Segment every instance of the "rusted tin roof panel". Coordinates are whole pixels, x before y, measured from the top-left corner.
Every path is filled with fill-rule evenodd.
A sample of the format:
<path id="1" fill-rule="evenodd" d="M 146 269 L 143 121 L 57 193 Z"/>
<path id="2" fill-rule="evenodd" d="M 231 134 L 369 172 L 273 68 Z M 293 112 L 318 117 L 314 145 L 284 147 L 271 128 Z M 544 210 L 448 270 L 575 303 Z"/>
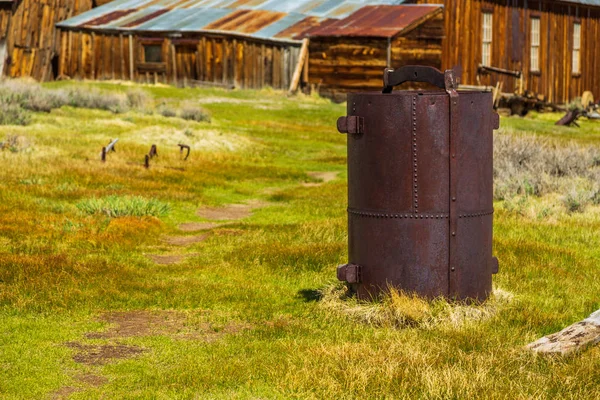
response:
<path id="1" fill-rule="evenodd" d="M 274 38 L 272 37 L 293 39 L 295 35 L 293 31 L 290 31 L 291 28 L 298 25 L 298 23 L 305 19 L 306 15 L 301 14 L 292 13 L 287 15 L 278 21 L 272 24 L 267 26 L 260 30 L 254 33 L 257 37 L 268 38 Z"/>
<path id="2" fill-rule="evenodd" d="M 304 18 L 293 25 L 285 29 L 274 35 L 274 37 L 279 38 L 290 38 L 298 40 L 302 39 L 304 32 L 321 24 L 323 20 L 320 18 L 312 16 Z"/>
<path id="3" fill-rule="evenodd" d="M 336 36 L 377 37 L 381 37 L 385 38 L 392 37 L 400 33 L 405 28 L 414 24 L 432 14 L 440 11 L 442 6 L 436 5 L 401 5 L 395 6 L 382 5 L 363 7 L 348 17 L 337 21 L 327 26 L 321 26 L 309 32 L 311 37 Z"/>
<path id="4" fill-rule="evenodd" d="M 98 26 L 99 28 L 110 29 L 128 28 L 132 28 L 138 25 L 137 22 L 143 23 L 153 19 L 152 16 L 161 16 L 155 14 L 162 11 L 165 9 L 153 7 L 147 7 L 149 8 L 134 10 L 127 10 L 131 12 L 119 18 L 115 18 L 109 21 L 106 21 L 102 24 Z M 81 27 L 90 26 L 87 22 L 80 25 Z"/>
<path id="5" fill-rule="evenodd" d="M 206 8 L 191 8 L 187 9 L 175 9 L 153 20 L 138 26 L 136 30 L 145 31 L 199 31 L 207 25 L 217 20 L 230 13 L 231 10 Z"/>
<path id="6" fill-rule="evenodd" d="M 249 34 L 259 31 L 285 17 L 285 13 L 260 10 L 237 10 L 203 28 L 207 30 L 226 31 Z"/>
<path id="7" fill-rule="evenodd" d="M 146 0 L 115 0 L 102 6 L 92 9 L 86 12 L 58 23 L 57 27 L 69 27 L 73 28 L 81 25 L 86 22 L 88 22 L 101 17 L 112 12 L 113 12 L 131 9 L 136 10 L 136 6 L 135 3 L 145 3 Z"/>
<path id="8" fill-rule="evenodd" d="M 58 24 L 62 28 L 70 28 L 87 27 L 96 30 L 126 31 L 179 32 L 207 31 L 226 32 L 259 38 L 295 42 L 306 36 L 305 31 L 313 29 L 324 21 L 342 18 L 358 9 L 374 2 L 378 4 L 395 4 L 404 0 L 181 0 L 115 0 L 111 2 Z"/>

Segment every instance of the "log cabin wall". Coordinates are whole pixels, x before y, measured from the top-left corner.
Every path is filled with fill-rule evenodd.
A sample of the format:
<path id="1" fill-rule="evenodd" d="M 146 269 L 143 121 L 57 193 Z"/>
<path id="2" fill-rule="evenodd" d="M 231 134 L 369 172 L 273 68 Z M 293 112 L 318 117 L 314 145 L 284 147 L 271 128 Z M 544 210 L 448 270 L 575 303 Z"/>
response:
<path id="1" fill-rule="evenodd" d="M 52 79 L 57 71 L 53 70 L 53 64 L 57 64 L 56 58 L 60 47 L 58 41 L 59 34 L 55 27 L 56 23 L 91 9 L 94 5 L 92 0 L 22 0 L 13 2 L 12 7 L 0 9 L 0 39 L 5 40 L 7 58 L 1 61 L 4 65 L 4 74 L 13 77 L 29 76 L 42 81 Z"/>
<path id="2" fill-rule="evenodd" d="M 442 65 L 442 43 L 444 36 L 444 13 L 440 13 L 423 24 L 407 32 L 404 32 L 392 40 L 391 55 L 391 68 L 395 68 L 405 65 L 421 65 L 432 66 L 440 69 Z"/>
<path id="3" fill-rule="evenodd" d="M 288 89 L 298 60 L 300 47 L 286 43 L 275 43 L 218 35 L 187 36 L 178 38 L 141 36 L 119 33 L 111 34 L 86 31 L 65 30 L 61 32 L 60 75 L 74 79 L 121 80 L 130 80 L 142 83 L 162 83 L 180 86 L 208 85 L 254 89 L 268 86 L 278 89 Z"/>
<path id="4" fill-rule="evenodd" d="M 462 67 L 461 83 L 471 85 L 494 85 L 498 82 L 502 83 L 504 92 L 512 92 L 518 89 L 519 81 L 515 78 L 496 74 L 478 75 L 478 67 L 482 60 L 482 13 L 487 12 L 492 13 L 492 38 L 490 66 L 523 72 L 523 89 L 542 95 L 550 102 L 566 103 L 581 95 L 586 90 L 590 90 L 596 97 L 600 96 L 600 47 L 597 42 L 600 37 L 600 8 L 570 2 L 519 0 L 445 0 L 445 27 L 446 37 L 443 43 L 442 68 L 450 68 L 457 65 Z M 531 19 L 539 19 L 540 30 L 539 59 L 539 71 L 531 71 Z M 581 29 L 580 58 L 580 73 L 572 73 L 574 35 L 574 25 L 579 22 Z M 439 3 L 441 0 L 421 0 L 420 3 Z"/>
<path id="5" fill-rule="evenodd" d="M 311 37 L 309 49 L 310 54 L 309 63 L 309 83 L 315 86 L 321 95 L 332 98 L 337 101 L 344 101 L 346 92 L 355 91 L 381 90 L 383 73 L 386 67 L 397 68 L 404 65 L 427 65 L 440 68 L 442 63 L 442 43 L 444 24 L 444 18 L 443 13 L 438 13 L 435 17 L 412 29 L 405 31 L 393 38 L 319 37 Z M 388 65 L 388 42 L 390 46 L 390 65 Z M 418 87 L 411 84 L 412 89 Z"/>
<path id="6" fill-rule="evenodd" d="M 383 70 L 387 67 L 387 56 L 388 40 L 383 38 L 353 38 L 319 37 L 311 39 L 309 47 L 309 83 L 317 89 L 321 95 L 338 100 L 343 100 L 346 92 L 353 91 L 380 89 L 382 85 Z"/>

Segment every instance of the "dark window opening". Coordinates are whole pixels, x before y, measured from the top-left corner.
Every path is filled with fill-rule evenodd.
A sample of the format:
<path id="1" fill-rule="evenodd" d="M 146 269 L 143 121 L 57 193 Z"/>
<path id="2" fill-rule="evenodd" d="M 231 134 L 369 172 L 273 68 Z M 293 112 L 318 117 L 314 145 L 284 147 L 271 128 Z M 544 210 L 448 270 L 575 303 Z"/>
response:
<path id="1" fill-rule="evenodd" d="M 58 78 L 59 70 L 59 57 L 58 55 L 54 55 L 51 60 L 51 64 L 52 76 L 53 80 L 56 80 Z"/>
<path id="2" fill-rule="evenodd" d="M 144 61 L 147 63 L 161 63 L 163 62 L 162 55 L 162 46 L 160 45 L 145 45 L 144 48 L 144 57 L 145 55 Z"/>

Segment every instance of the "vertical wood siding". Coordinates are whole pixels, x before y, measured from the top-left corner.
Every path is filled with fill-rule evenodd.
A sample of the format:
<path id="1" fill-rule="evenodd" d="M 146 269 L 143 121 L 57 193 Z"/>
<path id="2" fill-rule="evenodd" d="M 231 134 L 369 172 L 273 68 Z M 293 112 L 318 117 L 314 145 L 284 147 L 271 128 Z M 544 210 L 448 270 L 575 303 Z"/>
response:
<path id="1" fill-rule="evenodd" d="M 263 42 L 219 36 L 201 36 L 173 39 L 166 37 L 143 37 L 133 36 L 133 80 L 137 82 L 150 83 L 165 83 L 183 86 L 191 86 L 199 84 L 243 88 L 260 88 L 268 86 L 278 89 L 288 89 L 298 60 L 300 47 L 296 45 Z M 61 47 L 60 70 L 61 75 L 78 79 L 96 79 L 100 80 L 115 79 L 130 80 L 129 35 L 85 32 L 66 30 L 61 32 L 60 43 Z M 146 63 L 144 57 L 144 45 L 160 45 L 162 50 L 162 63 Z"/>
<path id="2" fill-rule="evenodd" d="M 477 70 L 482 58 L 482 11 L 489 11 L 493 13 L 493 31 L 491 65 L 506 69 L 523 71 L 523 83 L 526 90 L 545 96 L 548 101 L 559 103 L 565 103 L 581 95 L 584 90 L 591 90 L 596 97 L 600 96 L 600 46 L 597 42 L 600 37 L 600 8 L 546 1 L 524 0 L 445 0 L 445 27 L 446 37 L 443 43 L 443 68 L 450 68 L 459 64 L 462 68 L 462 84 L 475 84 L 493 85 L 499 81 L 503 82 L 503 92 L 511 92 L 517 89 L 518 82 L 515 78 L 492 74 L 477 76 Z M 539 72 L 530 72 L 531 17 L 540 17 L 540 29 Z M 573 27 L 575 22 L 581 23 L 580 74 L 572 74 Z M 419 3 L 439 3 L 440 0 L 420 0 Z"/>
<path id="3" fill-rule="evenodd" d="M 388 38 L 312 37 L 309 48 L 309 82 L 317 87 L 321 95 L 333 98 L 337 100 L 344 100 L 346 92 L 362 90 L 380 90 L 382 86 L 383 71 L 387 67 L 397 68 L 404 65 L 428 65 L 440 68 L 442 60 L 443 15 L 439 14 L 416 28 L 391 39 L 391 63 L 387 66 L 388 46 Z"/>
<path id="4" fill-rule="evenodd" d="M 91 9 L 93 5 L 93 0 L 21 0 L 11 7 L 0 10 L 0 39 L 6 39 L 8 59 L 5 68 L 5 73 L 12 77 L 30 76 L 38 80 L 46 80 L 53 79 L 52 63 L 60 48 L 59 33 L 55 27 L 56 23 Z"/>

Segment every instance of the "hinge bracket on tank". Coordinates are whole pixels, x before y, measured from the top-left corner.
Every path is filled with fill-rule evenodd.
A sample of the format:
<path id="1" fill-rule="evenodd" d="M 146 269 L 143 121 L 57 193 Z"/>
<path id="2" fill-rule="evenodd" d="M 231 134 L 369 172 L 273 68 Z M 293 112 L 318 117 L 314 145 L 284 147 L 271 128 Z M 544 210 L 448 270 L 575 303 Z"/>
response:
<path id="1" fill-rule="evenodd" d="M 361 266 L 353 264 L 345 264 L 343 265 L 339 265 L 337 269 L 337 276 L 338 280 L 347 282 L 348 283 L 360 283 L 361 279 L 361 274 L 362 270 Z"/>
<path id="2" fill-rule="evenodd" d="M 449 97 L 449 142 L 450 146 L 449 169 L 449 192 L 450 196 L 449 203 L 449 267 L 448 275 L 449 289 L 449 296 L 454 298 L 458 293 L 458 278 L 456 269 L 458 268 L 457 262 L 458 256 L 458 201 L 457 197 L 458 173 L 458 150 L 457 146 L 458 138 L 458 123 L 459 119 L 458 110 L 458 106 L 459 96 L 456 90 L 455 78 L 453 70 L 446 70 L 444 75 L 445 89 Z"/>
<path id="3" fill-rule="evenodd" d="M 364 133 L 364 118 L 359 116 L 341 116 L 337 121 L 337 127 L 339 132 L 342 133 L 356 134 L 360 134 Z"/>

